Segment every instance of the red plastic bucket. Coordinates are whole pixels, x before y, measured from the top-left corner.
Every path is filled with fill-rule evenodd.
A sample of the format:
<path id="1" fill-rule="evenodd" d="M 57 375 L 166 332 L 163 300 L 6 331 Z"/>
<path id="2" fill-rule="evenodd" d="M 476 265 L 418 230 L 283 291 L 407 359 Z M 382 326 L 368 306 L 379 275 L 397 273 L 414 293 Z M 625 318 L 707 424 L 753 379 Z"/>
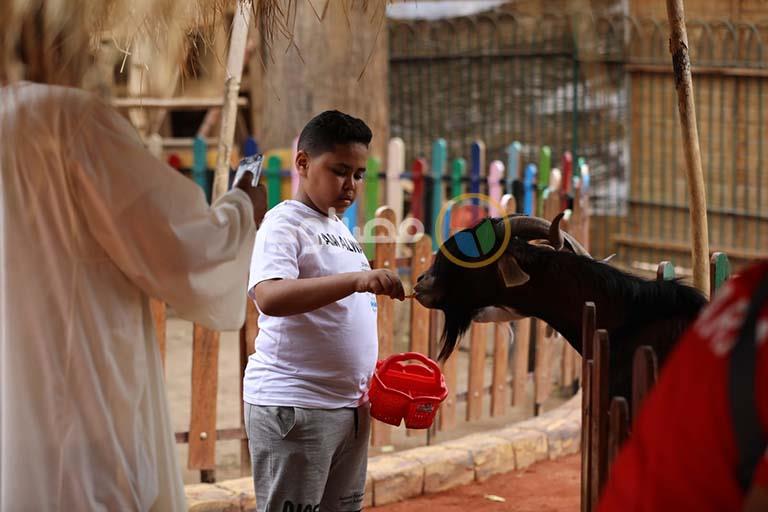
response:
<path id="1" fill-rule="evenodd" d="M 391 356 L 385 360 L 378 361 L 369 392 L 372 417 L 389 424 L 397 426 L 405 419 L 405 426 L 410 429 L 425 429 L 431 426 L 441 402 L 446 398 L 448 393 L 444 378 L 437 363 L 422 354 L 414 352 L 408 352 Z M 406 364 L 406 361 L 417 361 L 416 364 Z"/>

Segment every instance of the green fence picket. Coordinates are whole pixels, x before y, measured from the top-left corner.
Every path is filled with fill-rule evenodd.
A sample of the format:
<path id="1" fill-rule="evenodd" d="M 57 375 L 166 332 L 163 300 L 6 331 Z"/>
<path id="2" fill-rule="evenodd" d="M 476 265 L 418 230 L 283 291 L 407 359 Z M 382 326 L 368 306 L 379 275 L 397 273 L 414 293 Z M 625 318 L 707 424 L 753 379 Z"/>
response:
<path id="1" fill-rule="evenodd" d="M 265 174 L 267 179 L 268 207 L 270 209 L 279 203 L 281 199 L 281 170 L 282 166 L 281 157 L 274 155 L 269 157 Z"/>

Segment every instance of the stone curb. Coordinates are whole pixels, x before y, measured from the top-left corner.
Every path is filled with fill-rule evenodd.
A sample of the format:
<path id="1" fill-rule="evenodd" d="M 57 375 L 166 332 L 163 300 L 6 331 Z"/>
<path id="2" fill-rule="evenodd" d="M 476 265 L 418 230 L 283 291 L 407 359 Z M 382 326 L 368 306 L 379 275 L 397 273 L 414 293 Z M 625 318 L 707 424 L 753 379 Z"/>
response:
<path id="1" fill-rule="evenodd" d="M 469 435 L 465 437 L 431 446 L 412 449 L 396 453 L 376 456 L 369 459 L 364 507 L 379 506 L 410 498 L 442 491 L 476 481 L 484 481 L 496 474 L 523 469 L 538 461 L 551 460 L 579 452 L 581 425 L 581 392 L 564 404 L 538 417 L 519 422 L 507 428 Z M 192 484 L 185 487 L 189 512 L 253 512 L 256 506 L 251 477 L 247 477 L 213 484 Z"/>

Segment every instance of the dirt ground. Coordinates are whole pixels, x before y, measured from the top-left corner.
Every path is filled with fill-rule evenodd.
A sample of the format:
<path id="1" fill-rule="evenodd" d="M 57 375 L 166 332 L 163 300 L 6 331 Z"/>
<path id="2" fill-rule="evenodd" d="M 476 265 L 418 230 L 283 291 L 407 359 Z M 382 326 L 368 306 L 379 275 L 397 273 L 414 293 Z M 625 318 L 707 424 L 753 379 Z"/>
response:
<path id="1" fill-rule="evenodd" d="M 580 455 L 573 455 L 556 461 L 547 461 L 536 464 L 522 471 L 493 476 L 488 481 L 455 488 L 442 493 L 422 497 L 380 507 L 368 509 L 377 512 L 419 512 L 430 509 L 442 512 L 500 512 L 504 511 L 525 512 L 578 512 L 580 507 Z"/>

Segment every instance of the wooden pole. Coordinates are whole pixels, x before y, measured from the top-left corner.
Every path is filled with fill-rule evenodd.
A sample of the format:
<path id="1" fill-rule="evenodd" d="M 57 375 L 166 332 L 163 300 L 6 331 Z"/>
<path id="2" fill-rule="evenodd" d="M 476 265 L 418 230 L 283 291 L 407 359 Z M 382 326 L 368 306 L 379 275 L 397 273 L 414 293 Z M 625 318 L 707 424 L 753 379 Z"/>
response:
<path id="1" fill-rule="evenodd" d="M 190 426 L 188 469 L 200 469 L 201 483 L 212 483 L 216 481 L 215 468 L 217 400 L 218 361 L 220 345 L 220 333 L 196 324 L 194 328 L 192 377 L 192 402 Z M 221 129 L 218 144 L 217 161 L 211 195 L 211 203 L 228 191 L 229 161 L 231 155 L 237 115 L 237 106 L 246 48 L 246 44 L 251 11 L 251 0 L 242 0 L 237 2 L 237 9 L 234 17 L 227 64 L 225 87 L 221 116 Z M 241 452 L 241 462 L 246 458 Z"/>
<path id="2" fill-rule="evenodd" d="M 692 236 L 692 260 L 694 286 L 707 296 L 710 290 L 708 265 L 709 255 L 706 196 L 701 160 L 697 127 L 687 34 L 684 16 L 683 0 L 666 0 L 668 20 L 670 27 L 670 37 L 669 46 L 673 64 L 675 84 L 678 97 L 678 106 L 683 137 L 683 150 L 686 166 L 686 173 L 690 198 L 690 212 Z"/>
<path id="3" fill-rule="evenodd" d="M 217 159 L 212 197 L 214 201 L 227 191 L 229 174 L 229 161 L 231 156 L 237 115 L 237 103 L 239 94 L 246 49 L 246 45 L 251 15 L 251 0 L 242 0 L 237 2 L 237 8 L 234 18 L 227 63 L 227 74 L 221 120 L 221 129 L 218 146 Z"/>

